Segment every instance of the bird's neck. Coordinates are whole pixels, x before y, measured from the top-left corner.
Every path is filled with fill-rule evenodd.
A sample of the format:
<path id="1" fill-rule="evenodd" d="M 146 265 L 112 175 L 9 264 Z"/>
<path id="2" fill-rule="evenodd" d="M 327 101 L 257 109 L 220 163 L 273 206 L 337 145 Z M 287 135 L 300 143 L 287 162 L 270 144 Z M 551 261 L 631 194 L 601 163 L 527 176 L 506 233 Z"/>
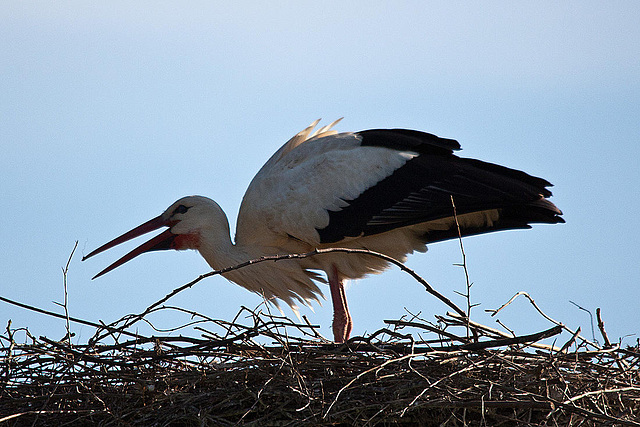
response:
<path id="1" fill-rule="evenodd" d="M 209 230 L 201 235 L 198 250 L 203 257 L 214 270 L 219 270 L 235 266 L 251 259 L 249 254 L 242 248 L 232 242 L 228 227 L 226 228 L 218 228 L 215 230 Z"/>

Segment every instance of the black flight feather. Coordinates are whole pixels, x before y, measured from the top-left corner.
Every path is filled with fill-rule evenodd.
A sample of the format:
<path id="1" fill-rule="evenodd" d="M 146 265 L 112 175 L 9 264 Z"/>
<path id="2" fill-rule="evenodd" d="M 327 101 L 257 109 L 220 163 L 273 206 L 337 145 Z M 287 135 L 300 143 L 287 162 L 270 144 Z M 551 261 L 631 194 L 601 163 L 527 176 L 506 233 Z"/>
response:
<path id="1" fill-rule="evenodd" d="M 376 234 L 407 226 L 454 216 L 451 196 L 453 196 L 458 215 L 486 210 L 499 209 L 501 214 L 491 227 L 469 228 L 462 230 L 463 236 L 507 229 L 530 228 L 529 223 L 559 223 L 565 221 L 559 216 L 563 213 L 545 198 L 552 196 L 547 187 L 552 185 L 546 180 L 529 175 L 524 172 L 477 160 L 457 157 L 452 152 L 461 148 L 457 141 L 418 131 L 401 129 L 380 129 L 357 132 L 362 139 L 361 146 L 379 146 L 401 151 L 410 151 L 418 154 L 387 177 L 366 190 L 353 200 L 345 200 L 348 205 L 339 211 L 329 211 L 330 221 L 327 227 L 318 230 L 322 243 L 335 243 L 347 237 Z M 433 231 L 423 237 L 425 242 L 437 241 L 457 237 L 457 229 Z"/>

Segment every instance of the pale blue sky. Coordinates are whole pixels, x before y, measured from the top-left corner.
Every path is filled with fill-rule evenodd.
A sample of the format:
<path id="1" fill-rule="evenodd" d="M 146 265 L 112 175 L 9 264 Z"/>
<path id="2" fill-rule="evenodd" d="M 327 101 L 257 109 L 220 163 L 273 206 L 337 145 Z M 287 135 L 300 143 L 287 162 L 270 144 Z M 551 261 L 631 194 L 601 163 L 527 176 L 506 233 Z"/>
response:
<path id="1" fill-rule="evenodd" d="M 499 306 L 519 290 L 527 290 L 549 315 L 591 335 L 588 315 L 569 304 L 569 299 L 593 311 L 600 306 L 612 339 L 640 332 L 640 265 L 637 257 L 640 166 L 640 10 L 635 2 L 444 2 L 438 5 L 426 2 L 74 2 L 5 2 L 0 10 L 0 155 L 1 267 L 0 295 L 51 310 L 60 310 L 51 302 L 62 300 L 62 270 L 76 239 L 80 245 L 69 272 L 69 313 L 83 319 L 110 321 L 141 310 L 175 288 L 210 269 L 195 252 L 147 254 L 97 280 L 89 279 L 139 241 L 80 263 L 82 254 L 156 215 L 182 195 L 200 194 L 215 198 L 226 211 L 233 227 L 243 192 L 256 171 L 281 144 L 318 117 L 326 122 L 345 116 L 337 130 L 346 131 L 380 127 L 407 127 L 460 140 L 462 154 L 524 170 L 554 182 L 554 202 L 564 211 L 567 224 L 469 238 L 465 242 L 474 302 L 481 303 L 472 318 L 493 325 L 481 310 Z M 384 327 L 383 319 L 400 318 L 406 308 L 429 319 L 447 309 L 408 277 L 393 271 L 350 284 L 348 296 L 357 334 Z M 240 305 L 257 306 L 261 298 L 219 278 L 212 278 L 181 294 L 171 303 L 230 321 Z M 434 244 L 427 254 L 412 255 L 408 264 L 443 293 L 463 305 L 454 292 L 465 289 L 458 242 Z M 29 327 L 34 334 L 62 337 L 65 323 L 0 303 L 0 323 Z M 503 313 L 501 320 L 521 334 L 550 327 L 522 300 Z M 330 337 L 331 305 L 303 312 Z M 81 341 L 93 333 L 88 327 L 72 326 Z M 171 326 L 177 319 L 157 318 L 159 326 Z"/>

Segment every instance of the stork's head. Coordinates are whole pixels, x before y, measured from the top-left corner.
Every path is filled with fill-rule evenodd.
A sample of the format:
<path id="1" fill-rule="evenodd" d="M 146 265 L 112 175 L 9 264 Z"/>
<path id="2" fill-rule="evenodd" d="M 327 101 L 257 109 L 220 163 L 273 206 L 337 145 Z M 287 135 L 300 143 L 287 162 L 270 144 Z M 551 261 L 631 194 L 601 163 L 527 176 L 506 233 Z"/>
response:
<path id="1" fill-rule="evenodd" d="M 229 227 L 225 214 L 216 202 L 208 198 L 200 196 L 188 196 L 180 199 L 175 202 L 159 216 L 152 219 L 105 244 L 83 257 L 83 261 L 90 257 L 129 240 L 163 227 L 169 228 L 136 248 L 97 274 L 94 279 L 112 270 L 143 253 L 152 251 L 173 249 L 177 250 L 188 249 L 199 249 L 203 236 L 211 236 L 211 231 L 220 231 L 229 235 Z"/>

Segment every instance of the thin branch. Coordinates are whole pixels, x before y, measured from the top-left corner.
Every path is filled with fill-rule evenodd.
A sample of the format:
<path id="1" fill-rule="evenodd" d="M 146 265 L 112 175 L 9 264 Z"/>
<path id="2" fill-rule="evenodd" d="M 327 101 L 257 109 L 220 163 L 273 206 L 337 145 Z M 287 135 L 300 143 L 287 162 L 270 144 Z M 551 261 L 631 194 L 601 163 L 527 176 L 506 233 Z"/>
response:
<path id="1" fill-rule="evenodd" d="M 417 356 L 414 354 L 408 354 L 394 359 L 388 360 L 381 364 L 374 367 L 361 372 L 353 378 L 344 386 L 338 391 L 335 397 L 323 416 L 326 419 L 329 413 L 333 407 L 339 399 L 340 395 L 348 388 L 357 381 L 365 375 L 372 372 L 379 370 L 390 364 L 399 362 Z"/>
<path id="2" fill-rule="evenodd" d="M 72 346 L 71 339 L 72 335 L 70 329 L 70 321 L 68 307 L 68 290 L 67 281 L 69 266 L 73 256 L 78 246 L 78 241 L 76 240 L 72 251 L 65 266 L 62 271 L 63 273 L 64 300 L 63 306 L 65 312 L 66 322 L 66 329 L 67 333 L 66 335 L 69 346 Z"/>
<path id="3" fill-rule="evenodd" d="M 527 344 L 551 337 L 561 333 L 562 329 L 560 326 L 555 326 L 547 330 L 532 334 L 517 337 L 497 339 L 489 341 L 477 342 L 461 345 L 451 346 L 450 349 L 455 350 L 459 349 L 462 350 L 476 351 L 491 348 L 522 344 Z"/>
<path id="4" fill-rule="evenodd" d="M 605 330 L 604 323 L 601 316 L 601 310 L 598 306 L 598 308 L 596 308 L 596 314 L 598 327 L 600 331 L 604 341 L 604 349 L 613 347 L 611 343 Z"/>
<path id="5" fill-rule="evenodd" d="M 594 321 L 593 315 L 590 310 L 589 310 L 570 300 L 568 301 L 575 306 L 580 310 L 584 311 L 588 313 L 590 317 L 590 324 L 592 333 L 592 337 L 593 341 L 597 343 L 598 342 L 595 336 Z"/>
<path id="6" fill-rule="evenodd" d="M 119 329 L 124 329 L 129 327 L 138 322 L 152 310 L 165 302 L 177 294 L 192 287 L 203 279 L 213 276 L 223 274 L 256 264 L 269 261 L 277 262 L 282 260 L 299 259 L 330 253 L 364 254 L 382 259 L 398 267 L 417 281 L 424 286 L 426 291 L 443 302 L 462 316 L 466 316 L 465 311 L 461 309 L 449 299 L 435 290 L 428 282 L 411 269 L 407 267 L 401 262 L 389 256 L 369 250 L 359 249 L 333 248 L 326 249 L 317 249 L 310 252 L 299 254 L 291 254 L 267 256 L 251 260 L 226 268 L 209 272 L 201 275 L 195 279 L 175 289 L 164 297 L 147 307 L 142 313 L 133 316 L 122 325 Z M 99 340 L 104 336 L 100 336 L 95 340 Z"/>
<path id="7" fill-rule="evenodd" d="M 470 321 L 470 325 L 476 329 L 485 333 L 490 334 L 489 336 L 499 337 L 506 338 L 512 338 L 516 337 L 515 333 L 511 331 L 511 335 L 497 329 L 489 327 L 473 321 Z M 550 345 L 538 343 L 532 343 L 531 347 L 542 349 L 550 351 L 560 351 L 557 347 Z M 463 322 L 466 320 L 464 318 L 460 317 L 455 313 L 448 312 L 447 315 L 455 319 L 459 322 Z"/>
<path id="8" fill-rule="evenodd" d="M 606 389 L 587 392 L 581 394 L 573 397 L 562 402 L 562 404 L 568 404 L 584 398 L 590 396 L 597 396 L 609 393 L 618 393 L 628 391 L 633 391 L 640 392 L 640 387 L 621 387 L 623 388 Z"/>
<path id="9" fill-rule="evenodd" d="M 398 320 L 384 320 L 384 322 L 393 325 L 403 327 L 413 327 L 422 329 L 430 331 L 448 338 L 452 340 L 467 343 L 469 342 L 468 334 L 466 339 L 457 336 L 442 329 L 425 324 L 417 322 L 404 321 Z"/>
<path id="10" fill-rule="evenodd" d="M 46 315 L 66 320 L 68 316 L 42 309 L 37 307 L 22 303 L 0 296 L 0 301 L 26 309 L 32 311 L 40 313 Z M 139 334 L 132 333 L 125 331 L 120 330 L 117 328 L 110 327 L 106 325 L 85 320 L 69 316 L 69 321 L 93 327 L 97 329 L 106 329 L 112 332 L 116 332 L 133 337 L 138 337 Z"/>
<path id="11" fill-rule="evenodd" d="M 470 313 L 472 306 L 470 296 L 470 292 L 472 284 L 470 280 L 466 260 L 466 256 L 463 243 L 459 221 L 458 222 L 457 210 L 454 201 L 453 195 L 451 195 L 451 202 L 453 209 L 453 214 L 455 222 L 457 229 L 460 248 L 462 256 L 462 264 L 460 264 L 463 268 L 465 276 L 466 284 L 466 294 L 464 294 L 467 302 L 467 338 L 470 339 L 470 329 L 469 325 Z"/>
<path id="12" fill-rule="evenodd" d="M 581 331 L 581 330 L 580 326 L 576 331 L 571 337 L 561 348 L 558 352 L 559 353 L 565 353 L 574 342 L 579 335 Z"/>
<path id="13" fill-rule="evenodd" d="M 512 298 L 497 309 L 488 309 L 484 311 L 491 313 L 492 317 L 496 315 L 503 309 L 512 303 L 517 297 L 522 296 L 526 297 L 534 308 L 546 319 L 552 323 L 560 326 L 568 332 L 575 335 L 575 331 L 572 330 L 565 325 L 558 321 L 557 321 L 550 317 L 540 309 L 531 296 L 527 292 L 521 291 L 516 293 Z M 579 335 L 576 337 L 586 344 L 590 345 L 595 348 L 600 350 L 601 348 L 598 344 L 588 340 Z"/>

